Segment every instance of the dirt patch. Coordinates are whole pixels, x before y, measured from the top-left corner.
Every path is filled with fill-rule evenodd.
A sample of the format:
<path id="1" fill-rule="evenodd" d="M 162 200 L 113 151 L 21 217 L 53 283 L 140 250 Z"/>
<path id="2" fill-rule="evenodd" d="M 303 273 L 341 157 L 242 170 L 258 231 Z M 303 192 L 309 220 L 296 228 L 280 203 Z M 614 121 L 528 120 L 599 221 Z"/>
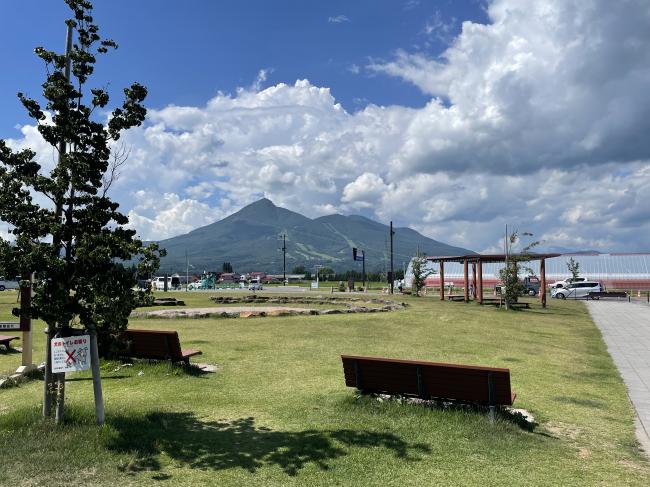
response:
<path id="1" fill-rule="evenodd" d="M 559 422 L 548 422 L 543 425 L 552 435 L 558 438 L 567 439 L 574 441 L 583 433 L 581 428 L 571 424 Z"/>

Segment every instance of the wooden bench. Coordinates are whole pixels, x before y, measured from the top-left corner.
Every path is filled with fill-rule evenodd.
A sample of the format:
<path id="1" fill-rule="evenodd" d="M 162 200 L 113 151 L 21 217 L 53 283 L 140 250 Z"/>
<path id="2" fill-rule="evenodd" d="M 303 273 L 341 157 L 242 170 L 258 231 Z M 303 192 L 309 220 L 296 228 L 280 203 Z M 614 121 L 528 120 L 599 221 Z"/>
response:
<path id="1" fill-rule="evenodd" d="M 20 338 L 18 336 L 14 336 L 0 335 L 0 345 L 4 345 L 4 346 L 7 350 L 11 350 L 11 346 L 10 342 L 13 340 L 16 340 Z"/>
<path id="2" fill-rule="evenodd" d="M 123 355 L 134 358 L 157 360 L 169 360 L 174 363 L 183 361 L 188 366 L 190 357 L 201 354 L 201 350 L 181 350 L 178 332 L 171 330 L 146 330 L 130 329 L 125 331 L 124 338 L 129 343 L 129 347 Z"/>
<path id="3" fill-rule="evenodd" d="M 626 292 L 608 291 L 603 291 L 599 292 L 589 292 L 587 299 L 597 300 L 601 298 L 627 298 L 628 296 Z"/>
<path id="4" fill-rule="evenodd" d="M 365 393 L 379 393 L 415 396 L 424 399 L 442 399 L 479 404 L 489 406 L 492 418 L 495 406 L 512 405 L 517 395 L 511 391 L 509 369 L 417 361 L 342 355 L 342 359 L 346 386 L 355 387 Z"/>

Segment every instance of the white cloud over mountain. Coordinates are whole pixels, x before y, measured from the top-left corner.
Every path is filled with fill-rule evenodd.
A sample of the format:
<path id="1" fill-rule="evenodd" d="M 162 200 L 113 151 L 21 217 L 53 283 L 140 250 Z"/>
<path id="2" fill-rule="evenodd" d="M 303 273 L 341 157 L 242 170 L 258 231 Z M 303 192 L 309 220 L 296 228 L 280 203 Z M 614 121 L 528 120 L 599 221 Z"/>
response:
<path id="1" fill-rule="evenodd" d="M 147 123 L 124 138 L 133 151 L 113 192 L 144 239 L 167 238 L 213 221 L 264 195 L 277 204 L 313 216 L 334 212 L 372 211 L 382 221 L 393 219 L 440 240 L 480 251 L 497 245 L 506 222 L 532 232 L 554 246 L 611 250 L 648 250 L 650 207 L 645 201 L 650 192 L 650 4 L 644 0 L 605 1 L 594 0 L 554 1 L 496 0 L 487 7 L 491 24 L 462 23 L 462 31 L 442 57 L 433 59 L 423 52 L 396 51 L 393 60 L 375 61 L 365 68 L 379 74 L 400 77 L 432 97 L 423 108 L 367 106 L 356 113 L 345 112 L 328 88 L 314 86 L 307 80 L 261 88 L 260 82 L 231 94 L 219 94 L 201 107 L 170 106 L 149 112 Z M 38 134 L 27 126 L 14 145 L 38 145 Z M 41 159 L 51 158 L 51 152 L 43 151 Z"/>

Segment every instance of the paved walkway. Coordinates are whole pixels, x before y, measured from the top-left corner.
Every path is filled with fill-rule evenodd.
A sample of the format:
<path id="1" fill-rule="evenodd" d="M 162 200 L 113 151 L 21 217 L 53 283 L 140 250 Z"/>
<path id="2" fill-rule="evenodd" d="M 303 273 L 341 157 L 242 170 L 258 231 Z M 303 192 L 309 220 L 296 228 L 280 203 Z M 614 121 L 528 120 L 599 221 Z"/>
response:
<path id="1" fill-rule="evenodd" d="M 590 313 L 594 321 L 600 329 L 602 333 L 610 354 L 621 373 L 628 390 L 628 394 L 637 412 L 637 435 L 647 453 L 650 454 L 650 308 L 645 304 L 630 303 L 623 301 L 600 301 L 586 301 Z"/>

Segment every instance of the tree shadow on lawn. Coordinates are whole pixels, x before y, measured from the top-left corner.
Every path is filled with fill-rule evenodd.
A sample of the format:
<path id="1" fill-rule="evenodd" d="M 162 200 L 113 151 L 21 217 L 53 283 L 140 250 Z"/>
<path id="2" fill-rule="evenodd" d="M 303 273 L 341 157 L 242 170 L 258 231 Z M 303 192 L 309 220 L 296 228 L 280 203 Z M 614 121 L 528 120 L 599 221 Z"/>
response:
<path id="1" fill-rule="evenodd" d="M 231 421 L 201 421 L 191 412 L 157 412 L 141 417 L 114 417 L 108 421 L 118 434 L 108 440 L 107 447 L 111 451 L 134 454 L 137 458 L 121 469 L 133 474 L 143 471 L 161 471 L 162 467 L 159 456 L 164 452 L 176 464 L 202 470 L 222 470 L 234 468 L 242 468 L 252 473 L 266 466 L 279 466 L 288 476 L 294 476 L 309 463 L 315 464 L 322 470 L 329 470 L 328 462 L 347 455 L 350 447 L 376 448 L 380 447 L 390 451 L 397 457 L 409 461 L 419 461 L 422 455 L 430 452 L 430 448 L 423 444 L 409 444 L 393 434 L 343 429 L 331 431 L 308 430 L 293 432 L 274 431 L 268 428 L 256 426 L 254 417 L 242 418 Z M 169 479 L 167 474 L 158 474 L 156 479 Z"/>
<path id="2" fill-rule="evenodd" d="M 19 350 L 18 350 L 14 348 L 5 348 L 4 346 L 0 346 L 0 355 L 10 355 L 21 354 L 23 349 Z"/>

